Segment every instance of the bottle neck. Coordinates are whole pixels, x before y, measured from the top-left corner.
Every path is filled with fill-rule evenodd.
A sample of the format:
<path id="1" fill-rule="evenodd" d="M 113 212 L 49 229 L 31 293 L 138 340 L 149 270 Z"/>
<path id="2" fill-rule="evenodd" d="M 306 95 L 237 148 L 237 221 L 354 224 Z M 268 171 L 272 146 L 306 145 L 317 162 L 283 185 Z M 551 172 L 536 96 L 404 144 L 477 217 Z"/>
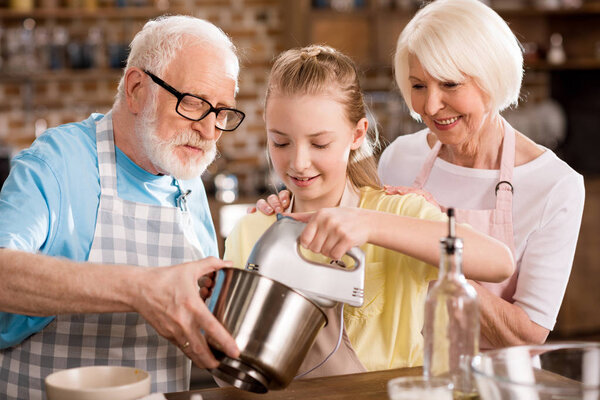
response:
<path id="1" fill-rule="evenodd" d="M 440 251 L 440 259 L 439 270 L 440 278 L 449 277 L 454 277 L 454 278 L 463 276 L 462 265 L 462 247 L 451 247 L 444 241 L 442 241 Z"/>

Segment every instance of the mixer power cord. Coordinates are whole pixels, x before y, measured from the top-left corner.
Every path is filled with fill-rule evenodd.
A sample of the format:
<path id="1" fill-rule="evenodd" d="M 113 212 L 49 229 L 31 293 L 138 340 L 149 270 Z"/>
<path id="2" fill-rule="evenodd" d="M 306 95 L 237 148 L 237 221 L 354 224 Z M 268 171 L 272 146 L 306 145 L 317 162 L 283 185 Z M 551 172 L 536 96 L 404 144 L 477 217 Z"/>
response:
<path id="1" fill-rule="evenodd" d="M 344 309 L 344 303 L 341 304 L 340 319 L 340 326 L 338 339 L 336 344 L 334 348 L 328 356 L 322 361 L 318 364 L 307 371 L 301 374 L 297 375 L 294 379 L 300 379 L 321 366 L 336 352 L 339 347 L 341 343 L 343 333 L 344 325 L 343 313 Z"/>

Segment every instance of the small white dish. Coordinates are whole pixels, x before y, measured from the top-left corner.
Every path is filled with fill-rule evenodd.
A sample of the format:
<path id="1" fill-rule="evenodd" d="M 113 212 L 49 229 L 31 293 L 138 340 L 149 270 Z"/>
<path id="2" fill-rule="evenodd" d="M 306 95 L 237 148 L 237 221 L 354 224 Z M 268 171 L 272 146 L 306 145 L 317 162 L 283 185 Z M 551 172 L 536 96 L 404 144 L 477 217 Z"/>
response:
<path id="1" fill-rule="evenodd" d="M 48 400 L 135 400 L 150 394 L 151 386 L 151 381 L 149 373 L 138 368 L 119 366 L 90 366 L 63 370 L 55 372 L 47 376 L 45 380 L 46 386 L 46 392 Z"/>

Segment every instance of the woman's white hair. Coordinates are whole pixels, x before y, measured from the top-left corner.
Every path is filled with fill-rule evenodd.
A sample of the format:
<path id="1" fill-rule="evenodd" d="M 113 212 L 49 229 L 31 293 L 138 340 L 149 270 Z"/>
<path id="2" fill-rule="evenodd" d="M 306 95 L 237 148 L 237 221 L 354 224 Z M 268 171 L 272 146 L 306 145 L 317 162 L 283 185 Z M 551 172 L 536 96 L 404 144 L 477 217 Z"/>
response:
<path id="1" fill-rule="evenodd" d="M 441 81 L 462 82 L 467 77 L 473 78 L 477 84 L 489 97 L 492 110 L 501 111 L 512 105 L 517 105 L 523 76 L 523 62 L 522 47 L 517 39 L 504 20 L 493 10 L 478 0 L 435 0 L 418 11 L 399 36 L 394 61 L 396 81 L 413 117 L 419 119 L 412 106 L 411 99 L 411 85 L 409 79 L 409 55 L 416 56 L 424 69 L 434 78 Z"/>
<path id="2" fill-rule="evenodd" d="M 240 68 L 236 49 L 230 39 L 220 28 L 205 20 L 190 16 L 180 15 L 173 16 L 163 16 L 147 22 L 142 29 L 135 36 L 130 45 L 130 50 L 125 71 L 131 67 L 137 67 L 161 76 L 167 67 L 184 45 L 192 43 L 205 44 L 219 48 L 231 54 L 229 69 L 231 76 L 236 82 L 236 93 L 238 89 L 237 82 Z M 124 73 L 117 88 L 116 102 L 120 102 L 125 99 L 124 82 Z"/>

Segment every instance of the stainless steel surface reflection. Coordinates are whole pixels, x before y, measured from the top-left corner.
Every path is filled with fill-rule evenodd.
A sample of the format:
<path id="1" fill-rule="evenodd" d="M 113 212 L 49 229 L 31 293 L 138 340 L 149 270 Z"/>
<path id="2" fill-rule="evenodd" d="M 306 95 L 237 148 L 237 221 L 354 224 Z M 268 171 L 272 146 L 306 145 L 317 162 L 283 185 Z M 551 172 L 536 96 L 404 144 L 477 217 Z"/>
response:
<path id="1" fill-rule="evenodd" d="M 232 268 L 225 268 L 218 272 L 214 292 L 209 301 L 209 306 L 215 316 L 231 334 L 236 341 L 241 353 L 239 359 L 233 359 L 214 349 L 212 349 L 220 363 L 219 367 L 210 371 L 213 375 L 241 389 L 261 393 L 286 387 L 294 377 L 319 331 L 327 322 L 325 314 L 315 303 L 296 291 L 278 282 L 251 271 Z"/>

